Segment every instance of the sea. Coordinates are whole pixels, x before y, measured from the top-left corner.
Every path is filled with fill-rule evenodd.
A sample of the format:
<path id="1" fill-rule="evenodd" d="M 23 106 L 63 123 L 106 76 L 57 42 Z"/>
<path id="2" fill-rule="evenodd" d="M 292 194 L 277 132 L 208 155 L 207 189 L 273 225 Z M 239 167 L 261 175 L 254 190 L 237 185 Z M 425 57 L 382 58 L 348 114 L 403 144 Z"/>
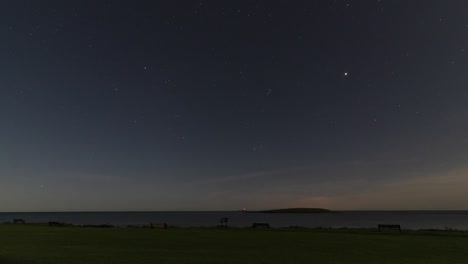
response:
<path id="1" fill-rule="evenodd" d="M 46 223 L 51 221 L 77 225 L 99 225 L 106 224 L 116 226 L 146 226 L 152 223 L 166 223 L 170 226 L 187 227 L 213 227 L 219 225 L 220 218 L 228 218 L 228 226 L 235 227 L 248 227 L 255 223 L 267 223 L 272 227 L 342 228 L 376 228 L 378 224 L 398 224 L 404 229 L 445 229 L 468 230 L 468 211 L 336 211 L 332 213 L 302 214 L 278 214 L 251 212 L 221 211 L 206 212 L 193 211 L 179 211 L 175 212 L 42 212 L 26 213 L 0 212 L 0 223 L 11 222 L 15 219 L 22 219 L 28 223 Z"/>

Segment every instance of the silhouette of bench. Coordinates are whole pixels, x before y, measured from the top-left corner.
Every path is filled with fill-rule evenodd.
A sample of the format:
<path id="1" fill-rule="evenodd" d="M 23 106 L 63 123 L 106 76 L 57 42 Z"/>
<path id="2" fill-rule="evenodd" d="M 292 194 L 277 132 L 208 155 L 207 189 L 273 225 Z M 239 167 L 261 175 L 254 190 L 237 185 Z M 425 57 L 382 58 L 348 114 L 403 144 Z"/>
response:
<path id="1" fill-rule="evenodd" d="M 378 226 L 378 230 L 380 233 L 381 229 L 398 229 L 401 234 L 401 227 L 400 225 L 384 224 L 379 224 Z"/>
<path id="2" fill-rule="evenodd" d="M 65 223 L 50 221 L 48 223 L 49 226 L 65 226 Z"/>
<path id="3" fill-rule="evenodd" d="M 13 219 L 13 223 L 16 224 L 25 224 L 25 223 L 24 219 Z"/>
<path id="4" fill-rule="evenodd" d="M 150 223 L 150 228 L 158 228 L 167 229 L 168 227 L 169 226 L 165 223 Z"/>
<path id="5" fill-rule="evenodd" d="M 222 227 L 227 228 L 228 226 L 228 218 L 220 218 L 220 227 Z"/>
<path id="6" fill-rule="evenodd" d="M 270 228 L 270 227 L 269 223 L 253 223 L 252 227 L 255 228 Z"/>

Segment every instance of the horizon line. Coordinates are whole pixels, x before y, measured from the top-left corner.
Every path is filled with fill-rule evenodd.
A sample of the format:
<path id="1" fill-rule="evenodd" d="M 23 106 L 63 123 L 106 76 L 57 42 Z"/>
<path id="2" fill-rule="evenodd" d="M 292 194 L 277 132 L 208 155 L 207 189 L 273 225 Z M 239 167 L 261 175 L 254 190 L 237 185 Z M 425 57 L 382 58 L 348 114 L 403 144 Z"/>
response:
<path id="1" fill-rule="evenodd" d="M 137 213 L 160 212 L 243 212 L 242 209 L 236 210 L 96 210 L 74 211 L 0 211 L 0 213 Z M 332 212 L 432 212 L 437 211 L 441 212 L 468 211 L 468 209 L 356 209 L 336 210 L 326 209 Z M 275 209 L 258 209 L 256 210 L 245 210 L 244 212 L 257 212 L 268 210 L 277 210 Z M 282 209 L 292 209 L 293 207 L 289 208 L 279 208 Z"/>

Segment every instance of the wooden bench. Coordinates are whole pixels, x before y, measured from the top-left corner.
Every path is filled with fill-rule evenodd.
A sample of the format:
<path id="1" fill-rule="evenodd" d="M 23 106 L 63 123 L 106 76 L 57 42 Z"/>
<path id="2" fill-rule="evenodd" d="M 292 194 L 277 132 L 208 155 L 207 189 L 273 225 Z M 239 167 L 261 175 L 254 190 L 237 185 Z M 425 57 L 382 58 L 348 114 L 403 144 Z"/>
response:
<path id="1" fill-rule="evenodd" d="M 228 218 L 220 218 L 220 227 L 227 228 L 228 226 Z"/>
<path id="2" fill-rule="evenodd" d="M 169 226 L 165 223 L 150 223 L 150 228 L 158 228 L 167 229 L 168 227 Z"/>
<path id="3" fill-rule="evenodd" d="M 381 229 L 398 229 L 401 234 L 401 227 L 400 225 L 388 224 L 379 224 L 378 226 L 378 230 L 380 233 Z"/>
<path id="4" fill-rule="evenodd" d="M 25 223 L 24 219 L 13 219 L 13 223 L 16 224 L 25 224 Z"/>
<path id="5" fill-rule="evenodd" d="M 267 223 L 253 223 L 252 227 L 255 228 L 270 228 L 270 225 Z"/>

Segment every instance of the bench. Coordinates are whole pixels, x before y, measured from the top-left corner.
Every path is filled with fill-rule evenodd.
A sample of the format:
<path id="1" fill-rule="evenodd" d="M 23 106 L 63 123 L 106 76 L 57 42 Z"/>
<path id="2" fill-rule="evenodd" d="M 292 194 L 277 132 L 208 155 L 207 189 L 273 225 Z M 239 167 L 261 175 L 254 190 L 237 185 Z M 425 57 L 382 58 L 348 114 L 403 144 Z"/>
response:
<path id="1" fill-rule="evenodd" d="M 388 224 L 378 224 L 378 230 L 380 233 L 381 229 L 398 229 L 401 234 L 401 227 L 400 225 Z"/>
<path id="2" fill-rule="evenodd" d="M 169 226 L 165 223 L 150 223 L 150 228 L 158 228 L 167 229 L 168 227 Z"/>
<path id="3" fill-rule="evenodd" d="M 25 223 L 24 219 L 13 219 L 13 223 L 16 224 L 25 224 Z"/>
<path id="4" fill-rule="evenodd" d="M 228 218 L 220 218 L 220 227 L 227 228 L 228 226 Z"/>
<path id="5" fill-rule="evenodd" d="M 253 223 L 252 227 L 255 228 L 270 228 L 270 225 L 267 223 Z"/>

